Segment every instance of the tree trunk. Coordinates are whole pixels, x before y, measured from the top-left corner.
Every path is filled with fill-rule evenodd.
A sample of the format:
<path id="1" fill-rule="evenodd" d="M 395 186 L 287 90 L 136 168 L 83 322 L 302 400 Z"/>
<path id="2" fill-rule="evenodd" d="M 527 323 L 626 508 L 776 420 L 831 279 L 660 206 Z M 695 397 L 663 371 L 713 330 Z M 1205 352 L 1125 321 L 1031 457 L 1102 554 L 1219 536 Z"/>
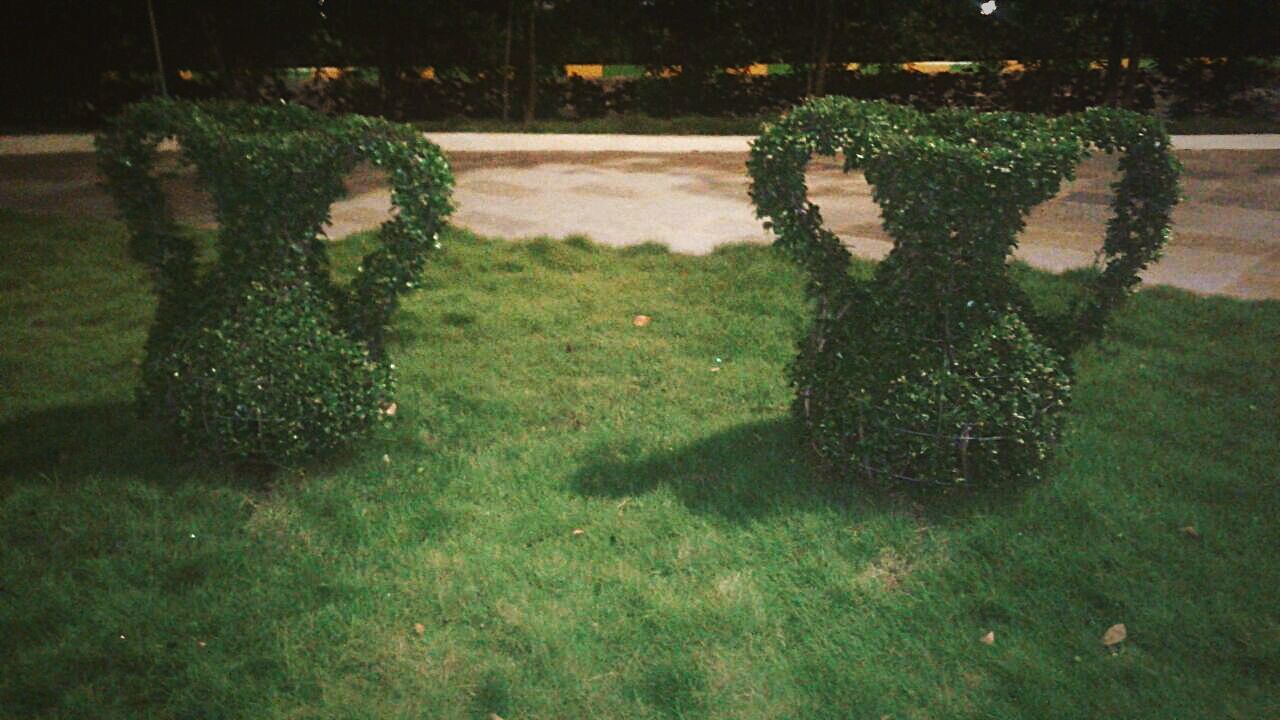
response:
<path id="1" fill-rule="evenodd" d="M 530 3 L 527 32 L 528 48 L 528 90 L 525 101 L 523 122 L 530 123 L 535 119 L 536 113 L 538 76 L 537 71 L 536 40 L 536 24 L 537 0 Z"/>
<path id="2" fill-rule="evenodd" d="M 819 10 L 821 14 L 822 29 L 817 62 L 817 66 L 812 94 L 819 97 L 826 94 L 825 89 L 828 66 L 830 62 L 830 55 L 833 38 L 835 16 L 834 5 L 834 0 L 819 0 Z"/>
<path id="3" fill-rule="evenodd" d="M 1135 103 L 1135 84 L 1140 71 L 1140 58 L 1142 50 L 1142 40 L 1141 33 L 1136 30 L 1131 36 L 1128 51 L 1129 64 L 1124 77 L 1122 94 L 1119 106 L 1127 108 L 1133 108 Z"/>
<path id="4" fill-rule="evenodd" d="M 151 0 L 148 0 L 147 7 L 152 39 L 157 66 L 159 82 L 159 88 L 163 97 L 168 98 L 169 96 L 163 62 L 159 37 L 158 28 Z"/>
<path id="5" fill-rule="evenodd" d="M 810 42 L 805 91 L 806 97 L 812 97 L 814 93 L 816 76 L 816 70 L 818 62 L 818 36 L 820 32 L 820 21 L 823 4 L 826 0 L 813 0 L 813 8 L 811 30 L 809 34 Z"/>
<path id="6" fill-rule="evenodd" d="M 502 102 L 501 118 L 503 122 L 508 121 L 510 108 L 510 83 L 512 72 L 511 60 L 513 31 L 515 8 L 515 0 L 510 0 L 506 25 L 506 31 L 502 71 L 502 84 L 501 88 Z"/>
<path id="7" fill-rule="evenodd" d="M 205 35 L 215 67 L 219 74 L 219 82 L 225 95 L 233 95 L 234 87 L 233 80 L 229 68 L 222 50 L 222 46 L 216 26 L 216 20 L 208 14 L 201 14 L 201 25 Z"/>
<path id="8" fill-rule="evenodd" d="M 1123 2 L 1116 5 L 1108 45 L 1108 52 L 1104 90 L 1104 104 L 1116 106 L 1120 100 L 1121 78 L 1123 70 L 1121 64 L 1128 41 L 1128 4 Z"/>

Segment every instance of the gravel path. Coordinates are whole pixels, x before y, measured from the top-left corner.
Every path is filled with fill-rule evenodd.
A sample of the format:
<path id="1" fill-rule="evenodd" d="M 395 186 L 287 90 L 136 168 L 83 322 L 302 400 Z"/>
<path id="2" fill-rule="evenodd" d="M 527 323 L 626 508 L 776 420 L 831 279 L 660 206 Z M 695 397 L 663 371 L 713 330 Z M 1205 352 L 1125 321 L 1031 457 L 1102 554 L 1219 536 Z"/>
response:
<path id="1" fill-rule="evenodd" d="M 770 241 L 747 199 L 746 137 L 539 135 L 442 133 L 431 135 L 448 153 L 457 178 L 455 223 L 479 233 L 512 238 L 581 234 L 611 246 L 660 241 L 678 252 L 705 253 L 721 243 Z M 1180 136 L 1173 141 L 1185 166 L 1183 184 L 1186 198 L 1174 212 L 1174 238 L 1163 259 L 1146 273 L 1146 280 L 1207 294 L 1280 299 L 1280 135 L 1247 136 Z M 88 136 L 0 137 L 0 207 L 92 217 L 112 217 L 112 205 L 98 187 Z M 1056 198 L 1035 210 L 1016 255 L 1036 266 L 1056 271 L 1089 264 L 1101 244 L 1114 172 L 1113 162 L 1106 157 L 1089 160 Z M 881 258 L 892 245 L 879 224 L 878 211 L 860 174 L 845 175 L 834 161 L 819 161 L 810 168 L 810 189 L 830 227 L 861 257 Z M 350 196 L 334 205 L 331 238 L 376 226 L 390 211 L 389 196 L 378 173 L 363 167 L 348 180 Z M 188 171 L 166 182 L 176 213 L 198 224 L 212 224 L 211 205 Z"/>
<path id="2" fill-rule="evenodd" d="M 533 133 L 485 133 L 442 132 L 425 134 L 447 152 L 613 152 L 679 154 L 696 152 L 715 153 L 745 153 L 753 136 L 675 135 L 612 135 Z M 93 152 L 93 137 L 88 134 L 47 134 L 33 135 L 0 136 L 0 155 Z M 1280 134 L 1236 134 L 1232 135 L 1176 135 L 1172 137 L 1173 148 L 1180 150 L 1280 150 Z"/>

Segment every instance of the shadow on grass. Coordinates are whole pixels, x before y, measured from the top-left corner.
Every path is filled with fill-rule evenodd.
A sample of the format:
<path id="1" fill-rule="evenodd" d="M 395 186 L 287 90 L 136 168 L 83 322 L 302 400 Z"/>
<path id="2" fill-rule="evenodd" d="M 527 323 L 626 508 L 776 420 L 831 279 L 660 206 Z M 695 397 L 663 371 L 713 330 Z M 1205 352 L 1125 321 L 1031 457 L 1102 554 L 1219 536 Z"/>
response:
<path id="1" fill-rule="evenodd" d="M 689 509 L 744 523 L 776 513 L 811 510 L 834 509 L 854 518 L 885 513 L 906 513 L 932 524 L 948 524 L 978 514 L 1003 514 L 1021 501 L 1025 487 L 1008 486 L 960 489 L 872 483 L 858 478 L 839 477 L 823 472 L 806 448 L 799 428 L 791 418 L 785 417 L 736 426 L 680 449 L 643 455 L 635 451 L 635 445 L 624 442 L 597 447 L 593 454 L 601 459 L 584 467 L 573 479 L 574 490 L 587 495 L 622 498 L 646 493 L 664 485 L 671 489 Z"/>
<path id="2" fill-rule="evenodd" d="M 601 459 L 583 468 L 574 479 L 574 488 L 583 494 L 619 498 L 647 493 L 662 485 L 668 486 L 690 510 L 717 514 L 733 520 L 746 521 L 784 511 L 836 507 L 856 514 L 884 507 L 895 500 L 886 493 L 868 491 L 852 484 L 827 480 L 818 476 L 805 453 L 797 426 L 789 417 L 743 424 L 713 435 L 682 448 L 635 457 L 634 447 L 625 443 L 599 446 L 594 454 Z"/>
<path id="3" fill-rule="evenodd" d="M 55 476 L 60 482 L 74 482 L 91 477 L 124 477 L 160 485 L 175 484 L 193 476 L 207 474 L 204 469 L 183 459 L 172 439 L 160 427 L 139 418 L 135 406 L 129 402 L 118 401 L 95 404 L 56 407 L 23 415 L 0 424 L 0 466 L 5 477 L 14 483 L 38 482 Z"/>

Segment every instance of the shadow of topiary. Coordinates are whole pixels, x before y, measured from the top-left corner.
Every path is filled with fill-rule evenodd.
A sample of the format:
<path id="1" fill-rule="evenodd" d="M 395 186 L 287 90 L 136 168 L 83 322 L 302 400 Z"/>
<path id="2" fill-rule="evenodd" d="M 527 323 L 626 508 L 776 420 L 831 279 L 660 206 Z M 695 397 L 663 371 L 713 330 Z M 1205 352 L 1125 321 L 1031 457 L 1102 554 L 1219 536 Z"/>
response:
<path id="1" fill-rule="evenodd" d="M 1015 506 L 1025 487 L 987 488 L 980 493 L 962 487 L 941 493 L 935 488 L 924 489 L 893 483 L 854 483 L 824 472 L 816 459 L 804 449 L 801 429 L 789 416 L 739 425 L 677 449 L 646 454 L 637 442 L 624 440 L 596 447 L 591 454 L 599 459 L 583 467 L 571 480 L 574 490 L 588 496 L 619 498 L 646 494 L 666 485 L 692 512 L 712 514 L 735 522 L 746 523 L 777 514 L 834 509 L 852 519 L 887 513 L 909 514 L 932 524 L 943 524 L 977 514 L 1004 514 Z"/>
<path id="2" fill-rule="evenodd" d="M 250 466 L 233 466 L 230 471 L 217 471 L 185 454 L 167 429 L 139 418 L 135 403 L 123 401 L 108 401 L 95 404 L 58 406 L 21 415 L 0 424 L 0 495 L 5 495 L 17 485 L 29 483 L 78 483 L 94 477 L 117 477 L 170 487 L 195 479 L 248 490 L 260 490 L 267 475 Z"/>
<path id="3" fill-rule="evenodd" d="M 160 428 L 138 419 L 136 408 L 131 402 L 117 401 L 94 404 L 59 406 L 22 415 L 0 424 L 0 464 L 5 475 L 17 481 L 31 480 L 55 475 L 61 480 L 74 481 L 92 475 L 125 475 L 157 483 L 166 483 L 182 476 L 172 449 Z"/>

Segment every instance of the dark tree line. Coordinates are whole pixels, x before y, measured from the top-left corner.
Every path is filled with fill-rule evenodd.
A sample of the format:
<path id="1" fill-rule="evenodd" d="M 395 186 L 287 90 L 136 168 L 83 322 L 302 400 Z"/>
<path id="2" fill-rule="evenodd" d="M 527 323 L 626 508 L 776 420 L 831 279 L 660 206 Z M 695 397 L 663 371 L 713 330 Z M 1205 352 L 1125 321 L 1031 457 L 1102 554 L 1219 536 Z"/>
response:
<path id="1" fill-rule="evenodd" d="M 980 14 L 978 0 L 300 0 L 152 0 L 167 70 L 209 70 L 229 92 L 259 82 L 264 69 L 331 65 L 375 67 L 388 95 L 412 69 L 426 67 L 502 78 L 505 113 L 534 113 L 539 75 L 567 63 L 629 63 L 657 68 L 678 67 L 688 76 L 756 62 L 783 62 L 799 67 L 809 94 L 824 94 L 830 73 L 845 63 L 941 59 L 1015 59 L 1042 66 L 1095 59 L 1105 62 L 1109 95 L 1119 99 L 1132 84 L 1119 59 L 1130 56 L 1165 57 L 1280 55 L 1280 3 L 1267 0 L 1002 0 L 991 15 Z M 2 21 L 6 94 L 29 97 L 52 93 L 71 97 L 97 83 L 104 73 L 148 73 L 155 68 L 146 0 L 44 0 L 13 4 Z M 524 108 L 509 106 L 518 96 Z"/>
<path id="2" fill-rule="evenodd" d="M 537 58 L 546 65 L 580 62 L 631 63 L 646 65 L 729 66 L 757 62 L 861 61 L 1006 58 L 1031 59 L 1102 57 L 1115 48 L 1159 55 L 1207 55 L 1270 54 L 1280 50 L 1280 3 L 1264 0 L 1001 0 L 995 14 L 983 16 L 978 0 L 378 0 L 153 0 L 165 51 L 174 67 L 232 69 L 287 65 L 453 66 L 494 68 L 503 63 L 509 26 L 522 47 L 535 33 Z M 45 0 L 18 4 L 6 11 L 7 53 L 27 65 L 127 69 L 152 67 L 146 0 Z"/>

